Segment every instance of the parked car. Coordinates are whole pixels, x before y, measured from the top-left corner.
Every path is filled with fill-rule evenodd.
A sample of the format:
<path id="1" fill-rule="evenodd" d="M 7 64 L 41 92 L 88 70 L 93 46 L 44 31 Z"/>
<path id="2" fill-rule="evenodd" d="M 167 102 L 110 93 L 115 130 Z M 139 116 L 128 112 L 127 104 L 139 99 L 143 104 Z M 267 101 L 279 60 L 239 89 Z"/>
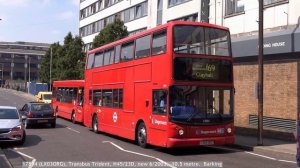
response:
<path id="1" fill-rule="evenodd" d="M 37 97 L 37 100 L 36 101 L 38 102 L 51 103 L 52 93 L 53 92 L 39 92 L 36 97 Z"/>
<path id="2" fill-rule="evenodd" d="M 5 141 L 9 142 L 11 141 L 16 142 L 20 144 L 22 144 L 24 143 L 26 138 L 26 134 L 22 120 L 26 118 L 25 117 L 21 117 L 16 107 L 6 106 L 0 106 L 0 142 Z"/>
<path id="3" fill-rule="evenodd" d="M 51 104 L 38 102 L 28 102 L 30 103 L 26 103 L 20 110 L 20 113 L 25 116 L 26 116 L 25 124 L 25 128 L 28 128 L 29 125 L 33 125 L 50 124 L 52 128 L 55 128 L 56 126 L 56 116 L 52 107 Z"/>

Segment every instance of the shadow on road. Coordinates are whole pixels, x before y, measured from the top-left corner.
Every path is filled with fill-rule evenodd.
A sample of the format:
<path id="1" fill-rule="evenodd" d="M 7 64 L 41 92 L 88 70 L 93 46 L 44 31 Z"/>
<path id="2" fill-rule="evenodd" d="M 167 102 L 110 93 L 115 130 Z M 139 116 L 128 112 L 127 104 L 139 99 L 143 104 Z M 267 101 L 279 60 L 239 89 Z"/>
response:
<path id="1" fill-rule="evenodd" d="M 0 147 L 1 148 L 5 149 L 6 148 L 13 148 L 17 147 L 18 148 L 29 147 L 38 145 L 42 140 L 40 136 L 34 135 L 26 135 L 26 139 L 24 144 L 22 145 L 19 144 L 15 142 L 1 142 Z"/>
<path id="2" fill-rule="evenodd" d="M 222 148 L 214 147 L 208 147 L 204 146 L 198 147 L 193 147 L 175 148 L 166 148 L 149 145 L 147 148 L 147 150 L 152 150 L 158 152 L 159 152 L 170 155 L 177 156 L 197 155 L 214 155 L 219 154 L 234 153 L 237 151 L 231 150 L 227 150 Z M 97 134 L 100 134 L 117 140 L 125 142 L 130 144 L 135 145 L 138 147 L 137 143 L 134 141 L 130 140 L 120 137 L 106 133 L 100 132 Z M 93 131 L 91 130 L 90 130 L 91 132 Z"/>
<path id="3" fill-rule="evenodd" d="M 60 124 L 56 124 L 56 126 L 57 127 L 53 128 L 48 124 L 43 124 L 41 125 L 30 125 L 25 129 L 51 129 L 62 128 L 66 128 L 67 126 Z"/>

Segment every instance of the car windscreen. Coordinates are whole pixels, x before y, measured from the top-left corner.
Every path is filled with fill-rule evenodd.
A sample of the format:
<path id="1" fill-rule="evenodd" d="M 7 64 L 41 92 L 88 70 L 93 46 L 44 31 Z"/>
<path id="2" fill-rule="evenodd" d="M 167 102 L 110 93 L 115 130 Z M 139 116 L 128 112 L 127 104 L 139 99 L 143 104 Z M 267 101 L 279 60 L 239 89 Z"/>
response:
<path id="1" fill-rule="evenodd" d="M 52 110 L 51 106 L 48 104 L 32 104 L 31 106 L 31 110 L 34 111 L 47 111 Z"/>
<path id="2" fill-rule="evenodd" d="M 15 109 L 0 109 L 0 119 L 19 119 L 19 117 L 17 113 L 17 110 Z"/>
<path id="3" fill-rule="evenodd" d="M 44 99 L 45 100 L 50 100 L 52 96 L 51 94 L 45 94 L 43 95 Z"/>

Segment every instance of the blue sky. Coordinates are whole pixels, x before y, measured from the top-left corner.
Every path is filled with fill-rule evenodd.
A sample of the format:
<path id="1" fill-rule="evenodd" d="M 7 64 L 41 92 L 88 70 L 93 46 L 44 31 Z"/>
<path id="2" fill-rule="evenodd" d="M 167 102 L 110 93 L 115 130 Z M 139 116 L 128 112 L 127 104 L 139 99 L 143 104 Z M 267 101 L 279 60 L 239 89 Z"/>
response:
<path id="1" fill-rule="evenodd" d="M 49 43 L 60 42 L 62 45 L 64 37 L 70 32 L 74 35 L 78 35 L 79 19 L 79 0 L 0 0 L 0 19 L 2 19 L 0 22 L 0 41 L 5 41 L 10 42 L 21 41 L 32 42 Z"/>

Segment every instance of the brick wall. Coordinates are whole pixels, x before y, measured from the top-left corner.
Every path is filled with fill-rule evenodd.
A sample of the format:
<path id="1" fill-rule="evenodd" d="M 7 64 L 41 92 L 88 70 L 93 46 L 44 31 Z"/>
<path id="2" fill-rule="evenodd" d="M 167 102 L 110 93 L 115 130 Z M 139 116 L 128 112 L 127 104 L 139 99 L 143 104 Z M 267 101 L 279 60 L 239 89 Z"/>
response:
<path id="1" fill-rule="evenodd" d="M 282 62 L 276 61 L 271 62 L 269 61 L 264 63 L 264 116 L 295 120 L 297 115 L 298 107 L 297 107 L 299 99 L 298 98 L 298 61 L 288 61 Z M 246 64 L 234 64 L 234 82 L 236 91 L 235 96 L 235 126 L 240 127 L 253 128 L 253 126 L 249 126 L 249 114 L 257 115 L 257 102 L 255 90 L 255 86 L 258 79 L 258 68 L 257 64 Z M 284 131 L 282 130 L 275 130 L 278 131 Z"/>

